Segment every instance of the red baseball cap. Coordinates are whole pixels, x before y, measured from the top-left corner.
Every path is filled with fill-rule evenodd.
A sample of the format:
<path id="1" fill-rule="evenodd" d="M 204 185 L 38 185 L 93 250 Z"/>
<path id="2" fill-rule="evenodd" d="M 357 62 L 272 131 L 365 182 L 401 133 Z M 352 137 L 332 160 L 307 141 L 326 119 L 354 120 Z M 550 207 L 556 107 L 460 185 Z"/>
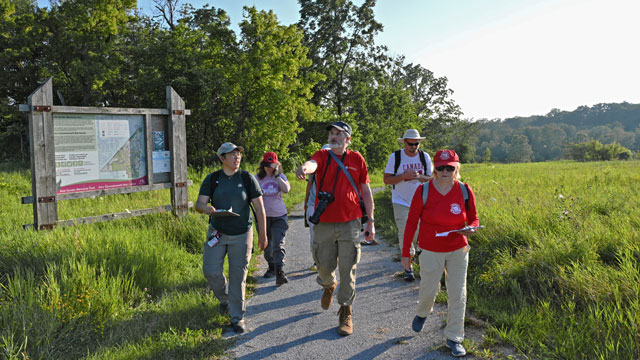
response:
<path id="1" fill-rule="evenodd" d="M 448 165 L 459 166 L 459 158 L 457 154 L 454 150 L 440 150 L 435 154 L 434 159 L 434 166 L 437 167 L 444 165 Z"/>
<path id="2" fill-rule="evenodd" d="M 270 164 L 273 163 L 278 163 L 278 158 L 276 153 L 274 152 L 266 152 L 263 157 L 263 161 Z"/>

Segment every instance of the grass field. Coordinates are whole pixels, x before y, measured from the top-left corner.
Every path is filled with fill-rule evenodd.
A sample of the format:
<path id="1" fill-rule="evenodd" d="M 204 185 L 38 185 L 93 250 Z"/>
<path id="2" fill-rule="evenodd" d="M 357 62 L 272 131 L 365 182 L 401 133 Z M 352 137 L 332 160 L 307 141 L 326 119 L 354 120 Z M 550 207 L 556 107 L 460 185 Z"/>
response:
<path id="1" fill-rule="evenodd" d="M 469 310 L 489 322 L 486 343 L 504 342 L 529 355 L 541 358 L 574 359 L 624 359 L 640 357 L 640 244 L 639 161 L 587 163 L 564 162 L 500 165 L 463 165 L 462 174 L 476 194 L 481 223 L 487 227 L 473 237 L 469 271 Z M 31 205 L 20 205 L 20 197 L 30 195 L 30 172 L 0 165 L 0 326 L 0 358 L 21 359 L 219 358 L 230 344 L 220 336 L 229 319 L 218 312 L 218 303 L 208 291 L 201 270 L 201 249 L 208 219 L 194 212 L 180 220 L 167 213 L 40 232 L 22 230 L 22 225 L 33 222 Z M 169 204 L 169 191 L 64 201 L 59 202 L 60 220 Z M 393 237 L 393 227 L 385 220 L 390 214 L 389 191 L 376 194 L 376 216 L 378 232 Z M 288 172 L 293 191 L 284 198 L 289 208 L 303 201 L 305 184 Z M 201 181 L 211 169 L 200 172 L 190 171 L 190 200 L 195 202 Z M 382 186 L 382 173 L 371 174 L 373 188 Z"/>
<path id="2" fill-rule="evenodd" d="M 487 343 L 504 342 L 514 346 L 523 353 L 541 358 L 570 359 L 640 359 L 640 201 L 640 161 L 583 163 L 563 162 L 501 165 L 463 164 L 461 175 L 476 194 L 480 222 L 487 227 L 472 238 L 468 279 L 468 308 L 476 315 L 488 321 Z M 389 190 L 377 195 L 377 224 L 383 225 L 384 236 L 397 242 L 397 233 L 393 224 Z"/>

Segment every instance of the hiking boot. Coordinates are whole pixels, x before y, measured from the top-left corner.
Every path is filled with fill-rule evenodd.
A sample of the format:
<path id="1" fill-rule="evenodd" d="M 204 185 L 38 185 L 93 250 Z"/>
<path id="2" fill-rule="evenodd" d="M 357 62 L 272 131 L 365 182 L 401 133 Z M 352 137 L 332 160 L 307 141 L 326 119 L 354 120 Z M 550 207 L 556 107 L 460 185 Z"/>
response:
<path id="1" fill-rule="evenodd" d="M 352 312 L 352 306 L 342 305 L 338 312 L 339 320 L 338 333 L 343 336 L 351 335 L 353 332 L 353 325 L 351 316 Z"/>
<path id="2" fill-rule="evenodd" d="M 276 267 L 276 285 L 278 285 L 278 286 L 283 284 L 288 283 L 288 279 L 287 279 L 283 270 L 282 271 L 282 267 Z"/>
<path id="3" fill-rule="evenodd" d="M 404 280 L 407 282 L 411 282 L 415 280 L 415 278 L 413 270 L 407 271 L 409 270 L 405 270 L 404 275 Z"/>
<path id="4" fill-rule="evenodd" d="M 446 343 L 446 347 L 450 349 L 451 349 L 452 353 L 453 356 L 458 357 L 464 356 L 466 355 L 466 351 L 462 344 L 451 340 L 447 339 Z"/>
<path id="5" fill-rule="evenodd" d="M 420 317 L 416 315 L 413 320 L 412 323 L 412 328 L 414 332 L 420 332 L 423 328 L 426 318 L 427 317 Z"/>
<path id="6" fill-rule="evenodd" d="M 364 239 L 366 240 L 362 240 L 360 244 L 366 246 L 374 245 L 378 245 L 379 244 L 377 240 L 373 239 L 372 240 L 368 240 Z"/>
<path id="7" fill-rule="evenodd" d="M 219 306 L 219 310 L 220 314 L 229 314 L 229 312 L 228 303 L 220 303 Z"/>
<path id="8" fill-rule="evenodd" d="M 263 276 L 265 278 L 271 278 L 275 276 L 275 265 L 270 263 L 268 269 Z"/>
<path id="9" fill-rule="evenodd" d="M 338 284 L 334 283 L 328 287 L 324 287 L 323 294 L 321 300 L 321 307 L 325 310 L 329 309 L 332 303 L 333 298 L 333 294 L 336 288 L 337 285 Z"/>
<path id="10" fill-rule="evenodd" d="M 237 334 L 241 334 L 245 332 L 246 330 L 246 326 L 244 320 L 241 320 L 237 322 L 232 324 L 233 329 Z"/>

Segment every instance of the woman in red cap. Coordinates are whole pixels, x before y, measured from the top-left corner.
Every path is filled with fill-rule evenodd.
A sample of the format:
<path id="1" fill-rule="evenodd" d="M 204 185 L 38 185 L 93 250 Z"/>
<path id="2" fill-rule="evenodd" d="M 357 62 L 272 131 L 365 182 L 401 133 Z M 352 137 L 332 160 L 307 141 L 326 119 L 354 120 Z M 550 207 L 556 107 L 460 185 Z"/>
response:
<path id="1" fill-rule="evenodd" d="M 410 268 L 410 246 L 419 222 L 418 244 L 422 251 L 420 255 L 420 272 L 421 276 L 418 307 L 412 325 L 413 331 L 420 332 L 428 315 L 432 312 L 436 296 L 439 289 L 442 273 L 446 270 L 445 275 L 448 300 L 448 314 L 444 334 L 446 338 L 446 346 L 450 348 L 454 356 L 464 356 L 467 352 L 461 344 L 464 338 L 464 320 L 466 304 L 466 279 L 469 254 L 468 236 L 474 235 L 475 231 L 465 227 L 477 227 L 479 223 L 476 210 L 475 196 L 467 185 L 458 181 L 460 177 L 460 165 L 458 155 L 452 150 L 440 150 L 435 154 L 434 161 L 435 170 L 433 179 L 418 187 L 412 199 L 405 230 L 402 263 L 406 270 Z"/>
<path id="2" fill-rule="evenodd" d="M 282 167 L 275 152 L 266 152 L 259 166 L 257 177 L 259 183 L 263 191 L 263 198 L 266 218 L 268 245 L 264 251 L 264 255 L 269 267 L 264 276 L 266 278 L 276 277 L 276 285 L 281 285 L 288 282 L 283 269 L 284 265 L 284 259 L 286 254 L 285 247 L 285 236 L 288 226 L 287 210 L 282 198 L 282 193 L 288 193 L 290 189 L 290 185 L 287 178 L 282 172 Z"/>

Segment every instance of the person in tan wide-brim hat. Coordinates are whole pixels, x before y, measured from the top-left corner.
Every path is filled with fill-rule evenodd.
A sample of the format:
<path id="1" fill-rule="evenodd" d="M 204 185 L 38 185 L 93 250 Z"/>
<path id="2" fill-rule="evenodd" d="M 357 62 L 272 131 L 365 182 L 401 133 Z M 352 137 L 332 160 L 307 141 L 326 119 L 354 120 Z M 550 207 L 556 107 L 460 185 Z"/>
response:
<path id="1" fill-rule="evenodd" d="M 420 142 L 426 138 L 420 136 L 418 130 L 414 129 L 407 129 L 402 138 L 397 139 L 404 144 L 404 149 L 398 150 L 390 155 L 384 172 L 384 183 L 393 187 L 392 194 L 392 201 L 394 212 L 394 217 L 398 230 L 398 242 L 401 254 L 403 250 L 403 243 L 404 231 L 409 211 L 411 200 L 416 189 L 419 185 L 429 180 L 432 173 L 432 166 L 430 157 L 427 153 L 419 149 Z M 405 269 L 404 277 L 405 281 L 410 282 L 415 280 L 415 276 L 412 268 Z M 414 243 L 409 244 L 411 257 L 415 254 Z M 414 241 L 418 238 L 416 234 Z"/>
<path id="2" fill-rule="evenodd" d="M 409 129 L 407 130 L 406 130 L 403 137 L 398 139 L 399 142 L 404 142 L 405 139 L 412 140 L 420 140 L 420 141 L 425 139 L 425 137 L 421 137 L 417 129 Z"/>

